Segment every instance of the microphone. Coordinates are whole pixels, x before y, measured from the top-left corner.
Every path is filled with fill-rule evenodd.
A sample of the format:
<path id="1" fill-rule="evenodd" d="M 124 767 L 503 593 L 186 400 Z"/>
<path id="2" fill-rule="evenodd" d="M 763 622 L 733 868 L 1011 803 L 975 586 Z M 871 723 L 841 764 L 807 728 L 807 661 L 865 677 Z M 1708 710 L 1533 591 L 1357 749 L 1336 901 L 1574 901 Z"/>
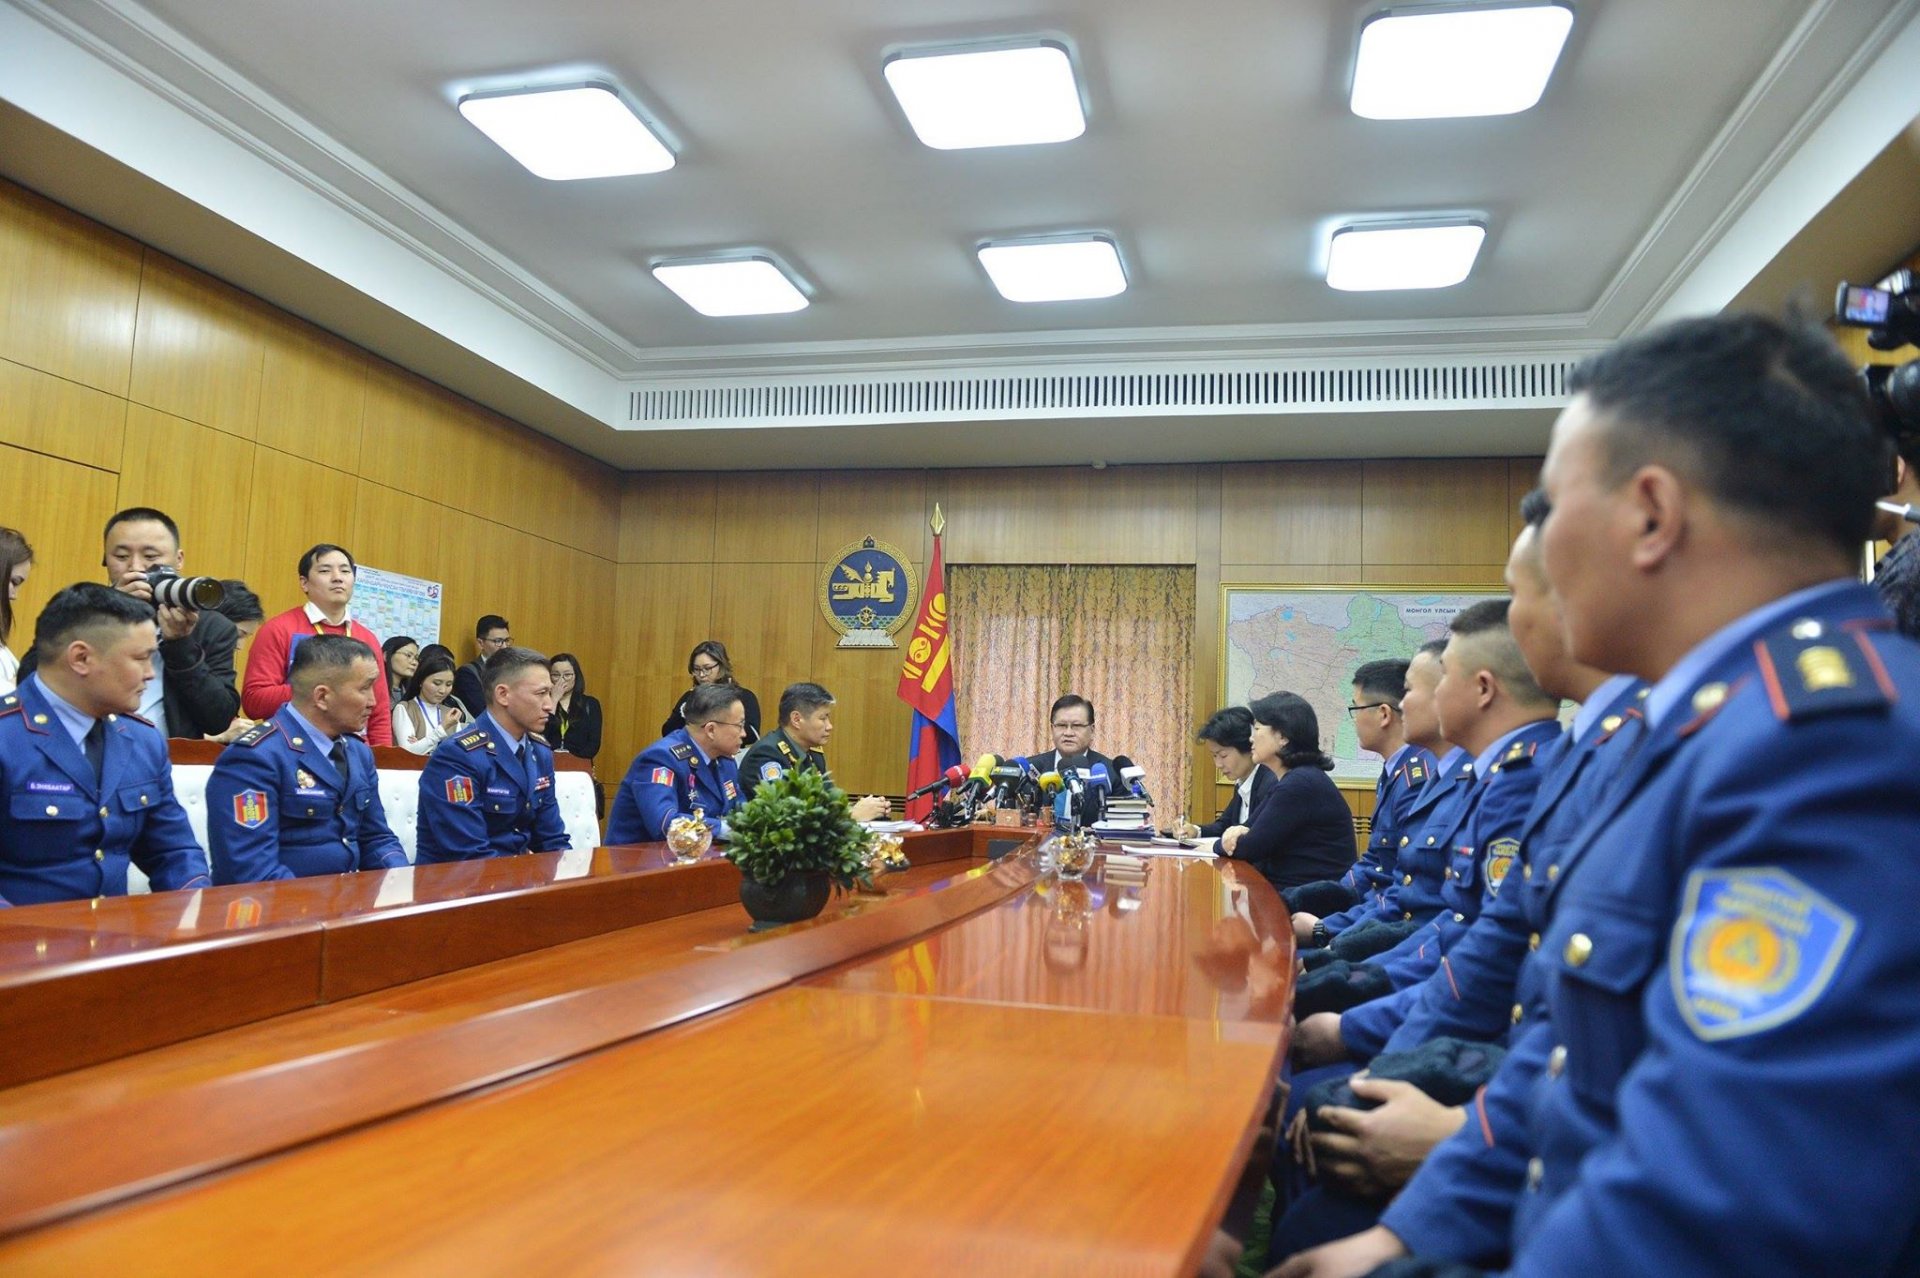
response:
<path id="1" fill-rule="evenodd" d="M 992 770 L 991 777 L 996 803 L 1004 805 L 1012 802 L 1020 784 L 1026 777 L 1025 770 L 1013 764 L 1004 763 Z"/>
<path id="2" fill-rule="evenodd" d="M 1887 501 L 1878 501 L 1874 504 L 1881 511 L 1898 516 L 1908 522 L 1920 524 L 1920 509 L 1911 504 L 1905 505 Z"/>
<path id="3" fill-rule="evenodd" d="M 967 778 L 965 784 L 966 793 L 976 800 L 987 791 L 991 784 L 991 777 L 994 770 L 1001 762 L 999 756 L 992 754 L 986 754 L 979 757 L 972 772 Z"/>
<path id="4" fill-rule="evenodd" d="M 1104 816 L 1107 798 L 1112 790 L 1112 779 L 1105 765 L 1097 763 L 1083 771 L 1087 779 L 1086 793 L 1083 802 L 1083 819 L 1088 825 L 1098 821 Z"/>
<path id="5" fill-rule="evenodd" d="M 1118 772 L 1121 784 L 1130 794 L 1146 803 L 1149 808 L 1154 807 L 1154 800 L 1143 784 L 1144 770 L 1138 766 L 1127 756 L 1122 755 L 1114 758 L 1113 762 Z"/>
<path id="6" fill-rule="evenodd" d="M 1061 790 L 1063 786 L 1063 780 L 1059 772 L 1053 771 L 1038 775 L 1037 782 L 1043 794 L 1052 795 Z"/>
<path id="7" fill-rule="evenodd" d="M 905 796 L 908 802 L 926 796 L 943 787 L 953 787 L 963 785 L 968 780 L 966 771 L 957 764 L 948 768 L 942 776 Z"/>

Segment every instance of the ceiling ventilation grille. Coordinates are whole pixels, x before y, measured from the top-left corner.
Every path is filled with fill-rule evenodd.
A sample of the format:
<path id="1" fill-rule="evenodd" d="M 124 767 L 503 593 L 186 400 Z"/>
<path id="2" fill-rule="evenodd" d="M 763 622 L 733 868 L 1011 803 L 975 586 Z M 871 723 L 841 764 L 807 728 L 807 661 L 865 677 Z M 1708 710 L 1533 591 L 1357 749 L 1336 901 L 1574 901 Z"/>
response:
<path id="1" fill-rule="evenodd" d="M 1566 402 L 1566 379 L 1578 360 L 1558 358 L 1409 364 L 1365 361 L 1279 368 L 1165 372 L 1044 373 L 986 376 L 799 378 L 630 391 L 629 420 L 635 423 L 821 423 L 1094 415 L 1143 416 L 1238 412 L 1278 412 L 1550 406 Z"/>

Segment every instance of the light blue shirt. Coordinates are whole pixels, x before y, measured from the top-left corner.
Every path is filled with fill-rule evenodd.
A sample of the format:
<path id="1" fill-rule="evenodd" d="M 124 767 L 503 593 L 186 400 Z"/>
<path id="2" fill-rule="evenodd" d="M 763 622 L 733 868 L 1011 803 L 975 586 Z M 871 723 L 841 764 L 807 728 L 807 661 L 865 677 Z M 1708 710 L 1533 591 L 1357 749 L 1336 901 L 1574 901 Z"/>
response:
<path id="1" fill-rule="evenodd" d="M 491 730 L 497 738 L 507 743 L 514 754 L 518 757 L 523 753 L 524 737 L 518 738 L 506 731 L 489 710 L 484 716 L 491 726 Z"/>
<path id="2" fill-rule="evenodd" d="M 1536 721 L 1520 725 L 1499 737 L 1485 750 L 1476 757 L 1474 765 L 1474 776 L 1483 779 L 1491 775 L 1491 766 L 1497 763 L 1515 739 L 1535 726 Z"/>
<path id="3" fill-rule="evenodd" d="M 1584 742 L 1591 733 L 1603 711 L 1617 700 L 1636 681 L 1634 676 L 1619 674 L 1610 677 L 1594 690 L 1577 711 L 1572 724 L 1573 741 L 1577 743 Z"/>
<path id="4" fill-rule="evenodd" d="M 1450 776 L 1457 767 L 1460 759 L 1465 753 L 1464 749 L 1458 746 L 1450 746 L 1444 754 L 1437 760 L 1434 774 L 1436 779 Z"/>
<path id="5" fill-rule="evenodd" d="M 40 679 L 36 671 L 31 680 L 46 698 L 56 717 L 68 732 L 76 746 L 84 747 L 85 739 L 96 723 L 95 718 L 87 715 L 55 693 L 50 686 Z"/>
<path id="6" fill-rule="evenodd" d="M 285 707 L 286 712 L 306 735 L 329 749 L 336 739 L 315 726 L 295 709 L 293 703 L 289 702 Z"/>
<path id="7" fill-rule="evenodd" d="M 159 726 L 164 736 L 167 731 L 164 704 L 165 680 L 163 660 L 157 647 L 152 658 L 153 676 L 143 691 L 138 714 Z"/>
<path id="8" fill-rule="evenodd" d="M 1795 613 L 1810 610 L 1826 597 L 1838 595 L 1857 586 L 1859 582 L 1849 579 L 1838 579 L 1800 590 L 1755 609 L 1725 626 L 1695 646 L 1663 677 L 1654 684 L 1646 701 L 1645 715 L 1649 730 L 1655 728 L 1692 689 L 1697 680 L 1744 641 Z"/>

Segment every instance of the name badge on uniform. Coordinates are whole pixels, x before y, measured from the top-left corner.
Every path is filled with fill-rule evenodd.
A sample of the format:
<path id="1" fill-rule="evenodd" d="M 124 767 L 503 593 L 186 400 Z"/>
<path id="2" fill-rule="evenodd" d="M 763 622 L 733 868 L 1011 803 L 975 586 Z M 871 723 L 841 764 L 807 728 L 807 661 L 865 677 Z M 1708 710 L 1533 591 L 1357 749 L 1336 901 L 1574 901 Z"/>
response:
<path id="1" fill-rule="evenodd" d="M 269 818 L 269 801 L 267 793 L 256 790 L 248 790 L 236 794 L 233 799 L 233 813 L 235 823 L 244 828 L 253 829 L 263 825 Z"/>
<path id="2" fill-rule="evenodd" d="M 671 786 L 674 782 L 674 772 L 668 767 L 655 767 L 652 771 L 649 779 L 651 784 L 666 786 Z"/>
<path id="3" fill-rule="evenodd" d="M 470 805 L 474 800 L 475 792 L 472 778 L 465 776 L 454 776 L 447 780 L 444 787 L 445 795 L 448 802 L 459 805 Z"/>
<path id="4" fill-rule="evenodd" d="M 487 786 L 487 793 L 491 795 L 511 797 L 515 792 L 511 787 L 495 786 Z"/>
<path id="5" fill-rule="evenodd" d="M 28 783 L 27 789 L 31 792 L 66 794 L 71 794 L 75 792 L 75 786 L 71 783 L 33 781 Z"/>
<path id="6" fill-rule="evenodd" d="M 1816 1002 L 1829 984 L 1858 927 L 1854 917 L 1781 868 L 1697 871 L 1688 879 L 1680 920 L 1676 923 L 1669 967 L 1674 996 L 1687 1025 L 1705 1042 L 1752 1035 L 1791 1021 Z"/>

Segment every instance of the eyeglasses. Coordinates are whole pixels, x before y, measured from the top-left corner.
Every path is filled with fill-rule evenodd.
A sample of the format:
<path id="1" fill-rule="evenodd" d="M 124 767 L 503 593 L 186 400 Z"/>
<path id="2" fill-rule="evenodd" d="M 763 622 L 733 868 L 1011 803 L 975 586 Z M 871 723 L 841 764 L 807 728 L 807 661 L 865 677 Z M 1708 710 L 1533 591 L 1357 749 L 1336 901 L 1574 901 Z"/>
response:
<path id="1" fill-rule="evenodd" d="M 722 667 L 716 664 L 706 664 L 704 665 L 695 665 L 690 668 L 690 673 L 695 674 L 711 674 L 718 673 Z"/>
<path id="2" fill-rule="evenodd" d="M 1351 716 L 1357 715 L 1358 712 L 1384 706 L 1392 708 L 1397 711 L 1398 707 L 1394 706 L 1392 702 L 1378 702 L 1359 704 L 1351 704 L 1346 707 L 1347 713 Z"/>
<path id="3" fill-rule="evenodd" d="M 719 726 L 732 728 L 744 732 L 748 725 L 743 721 L 738 722 L 722 721 L 707 721 L 707 726 Z"/>
<path id="4" fill-rule="evenodd" d="M 1088 729 L 1093 725 L 1089 722 L 1056 722 L 1051 725 L 1054 731 L 1074 731 Z"/>

